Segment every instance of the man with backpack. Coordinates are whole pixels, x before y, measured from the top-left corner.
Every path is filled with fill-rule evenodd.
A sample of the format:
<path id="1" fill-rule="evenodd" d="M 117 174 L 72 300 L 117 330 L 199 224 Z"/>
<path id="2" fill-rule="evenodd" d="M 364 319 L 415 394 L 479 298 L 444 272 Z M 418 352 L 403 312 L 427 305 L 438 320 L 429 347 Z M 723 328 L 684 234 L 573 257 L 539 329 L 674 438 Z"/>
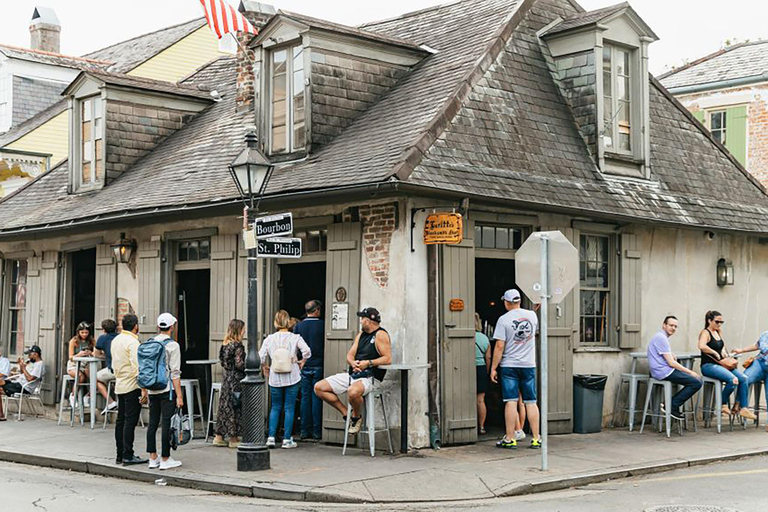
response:
<path id="1" fill-rule="evenodd" d="M 137 351 L 139 347 L 138 333 L 139 327 L 138 317 L 134 314 L 127 314 L 122 319 L 122 332 L 114 338 L 111 345 L 112 365 L 116 381 L 115 390 L 118 400 L 118 414 L 116 422 L 115 435 L 117 452 L 116 463 L 124 465 L 142 464 L 148 462 L 134 454 L 133 447 L 135 428 L 141 412 L 141 404 L 146 403 L 147 397 L 146 390 L 142 390 L 137 381 L 139 367 L 137 357 Z"/>
<path id="2" fill-rule="evenodd" d="M 139 374 L 138 380 L 140 386 L 148 390 L 150 415 L 147 431 L 147 450 L 149 454 L 149 469 L 165 470 L 181 466 L 181 461 L 174 460 L 170 455 L 171 445 L 170 431 L 171 427 L 171 419 L 176 409 L 183 409 L 183 396 L 180 383 L 181 371 L 181 355 L 180 346 L 173 338 L 177 322 L 176 318 L 170 313 L 162 313 L 157 320 L 159 334 L 141 344 L 138 350 Z M 158 457 L 156 442 L 157 427 L 161 425 L 161 458 Z"/>

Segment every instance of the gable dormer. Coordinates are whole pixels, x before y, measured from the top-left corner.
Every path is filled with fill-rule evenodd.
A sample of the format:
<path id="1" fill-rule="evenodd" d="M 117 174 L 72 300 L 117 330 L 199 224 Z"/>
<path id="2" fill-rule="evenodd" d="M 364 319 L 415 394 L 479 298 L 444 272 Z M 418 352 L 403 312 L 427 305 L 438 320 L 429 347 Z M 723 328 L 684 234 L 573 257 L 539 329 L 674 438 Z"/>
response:
<path id="1" fill-rule="evenodd" d="M 540 35 L 546 42 L 554 61 L 557 81 L 565 97 L 569 100 L 582 135 L 600 170 L 605 173 L 641 178 L 649 177 L 650 140 L 649 133 L 649 98 L 648 45 L 659 39 L 627 2 L 557 20 L 541 31 Z"/>
<path id="2" fill-rule="evenodd" d="M 256 118 L 265 152 L 276 162 L 301 158 L 329 142 L 378 100 L 420 61 L 431 54 L 431 50 L 406 41 L 381 35 L 296 14 L 280 11 L 261 31 L 251 44 L 255 52 L 254 71 Z"/>
<path id="3" fill-rule="evenodd" d="M 112 73 L 85 71 L 79 74 L 62 94 L 68 98 L 69 118 L 69 149 L 70 193 L 86 192 L 99 189 L 116 179 L 139 159 L 153 149 L 160 141 L 180 128 L 193 116 L 208 106 L 212 101 L 210 93 L 194 87 Z"/>

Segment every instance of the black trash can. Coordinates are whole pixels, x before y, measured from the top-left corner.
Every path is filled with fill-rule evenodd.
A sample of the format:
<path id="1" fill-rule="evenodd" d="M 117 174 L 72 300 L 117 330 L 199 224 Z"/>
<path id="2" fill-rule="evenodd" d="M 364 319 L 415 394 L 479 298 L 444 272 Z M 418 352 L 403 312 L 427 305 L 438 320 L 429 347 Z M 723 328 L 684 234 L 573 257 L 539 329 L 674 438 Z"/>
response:
<path id="1" fill-rule="evenodd" d="M 601 432 L 604 395 L 604 391 L 607 379 L 606 375 L 595 375 L 584 374 L 573 376 L 573 413 L 574 417 L 573 430 L 576 433 L 596 433 Z"/>

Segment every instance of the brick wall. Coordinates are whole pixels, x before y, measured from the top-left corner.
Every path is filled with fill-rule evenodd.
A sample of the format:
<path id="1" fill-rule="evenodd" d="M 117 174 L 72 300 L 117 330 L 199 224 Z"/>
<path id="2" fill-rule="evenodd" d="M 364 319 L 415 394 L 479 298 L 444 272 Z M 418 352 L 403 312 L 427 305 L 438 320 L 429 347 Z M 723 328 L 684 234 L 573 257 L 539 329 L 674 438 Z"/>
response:
<path id="1" fill-rule="evenodd" d="M 390 246 L 396 223 L 396 204 L 388 204 L 386 205 L 360 206 L 359 211 L 363 233 L 363 246 L 369 270 L 379 287 L 386 288 L 388 284 L 390 261 Z"/>
<path id="2" fill-rule="evenodd" d="M 592 155 L 596 155 L 596 82 L 594 52 L 590 50 L 585 52 L 565 56 L 555 59 L 555 64 L 559 79 L 559 84 L 564 95 L 570 103 L 581 134 L 587 144 Z"/>
<path id="3" fill-rule="evenodd" d="M 107 183 L 111 182 L 124 172 L 140 158 L 150 151 L 163 139 L 182 127 L 193 115 L 187 112 L 176 110 L 159 108 L 115 101 L 106 101 L 106 159 Z"/>
<path id="4" fill-rule="evenodd" d="M 256 53 L 248 46 L 255 36 L 240 31 L 236 36 L 239 42 L 236 57 L 237 65 L 236 110 L 239 112 L 253 109 L 255 89 L 254 70 L 253 65 Z M 243 14 L 255 28 L 261 29 L 275 13 L 274 6 L 252 2 L 245 2 L 246 9 L 250 9 L 251 5 L 261 11 L 247 10 Z"/>
<path id="5" fill-rule="evenodd" d="M 312 127 L 312 144 L 314 148 L 327 143 L 342 132 L 352 121 L 379 99 L 408 71 L 404 68 L 380 64 L 374 64 L 350 58 L 313 51 L 311 69 Z"/>

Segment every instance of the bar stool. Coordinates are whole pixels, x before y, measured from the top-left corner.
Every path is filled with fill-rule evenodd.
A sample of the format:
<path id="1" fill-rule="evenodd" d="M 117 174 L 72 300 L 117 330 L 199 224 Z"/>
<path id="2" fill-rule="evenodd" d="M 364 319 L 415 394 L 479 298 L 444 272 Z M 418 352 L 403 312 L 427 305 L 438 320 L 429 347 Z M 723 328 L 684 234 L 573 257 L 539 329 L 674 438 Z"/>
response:
<path id="1" fill-rule="evenodd" d="M 366 429 L 360 433 L 367 433 L 369 442 L 371 457 L 375 457 L 375 434 L 386 430 L 390 454 L 394 453 L 393 445 L 387 417 L 384 399 L 384 391 L 373 389 L 365 397 L 365 407 Z M 342 456 L 346 454 L 352 413 L 352 407 L 348 401 Z M 379 399 L 381 406 L 385 425 L 385 429 L 375 429 L 375 400 Z"/>
<path id="2" fill-rule="evenodd" d="M 759 425 L 760 411 L 767 411 L 766 407 L 765 407 L 760 404 L 761 396 L 761 392 L 763 381 L 758 381 L 750 384 L 750 397 L 754 397 L 753 404 L 753 410 L 756 416 L 754 422 L 756 429 Z M 768 395 L 766 398 L 768 399 Z"/>
<path id="3" fill-rule="evenodd" d="M 717 430 L 720 434 L 722 430 L 722 414 L 721 410 L 723 405 L 722 400 L 722 390 L 725 383 L 719 380 L 704 376 L 701 393 L 702 407 L 702 416 L 706 427 L 710 426 L 712 415 L 717 417 Z M 738 415 L 729 414 L 729 425 L 730 431 L 733 431 L 734 421 Z M 742 426 L 746 429 L 746 420 L 742 418 Z M 708 389 L 712 393 L 707 397 Z M 729 398 L 729 403 L 724 405 L 731 406 Z"/>
<path id="4" fill-rule="evenodd" d="M 614 428 L 617 412 L 620 413 L 626 412 L 629 426 L 629 432 L 633 431 L 635 416 L 637 412 L 641 412 L 637 408 L 637 396 L 639 389 L 639 383 L 643 382 L 647 384 L 650 376 L 646 374 L 628 373 L 622 373 L 619 381 L 611 423 L 611 428 Z M 619 409 L 621 393 L 625 382 L 628 386 L 627 407 Z"/>
<path id="5" fill-rule="evenodd" d="M 659 418 L 659 431 L 661 431 L 661 419 L 664 418 L 666 425 L 666 435 L 669 439 L 671 435 L 671 424 L 672 418 L 671 414 L 672 390 L 673 382 L 658 380 L 650 378 L 648 384 L 640 431 L 642 435 L 647 415 L 653 418 Z M 658 395 L 663 392 L 665 406 L 663 415 L 655 411 L 660 410 L 661 402 L 659 399 L 653 400 L 653 395 Z M 697 430 L 695 418 L 697 408 L 694 404 L 694 412 L 684 412 L 684 417 L 688 414 L 693 414 L 694 418 L 694 429 Z M 679 432 L 682 437 L 683 434 L 683 424 L 684 420 L 675 420 L 678 421 Z M 654 407 L 651 413 L 647 412 L 650 406 Z"/>
<path id="6" fill-rule="evenodd" d="M 205 434 L 205 442 L 207 442 L 210 434 L 211 425 L 215 426 L 216 420 L 213 415 L 213 411 L 214 397 L 216 392 L 221 393 L 221 383 L 212 383 L 211 388 L 210 397 L 208 407 L 208 420 L 206 424 Z"/>
<path id="7" fill-rule="evenodd" d="M 103 414 L 104 418 L 103 427 L 101 428 L 105 429 L 110 415 L 112 414 L 117 415 L 118 413 L 118 407 L 107 411 Z M 115 379 L 108 381 L 107 388 L 107 392 L 108 396 L 111 396 L 115 386 Z M 144 424 L 141 412 L 139 416 L 139 421 L 142 428 L 145 428 L 145 424 Z M 142 410 L 145 408 L 142 406 Z"/>
<path id="8" fill-rule="evenodd" d="M 185 396 L 185 404 L 190 421 L 192 425 L 192 429 L 191 438 L 194 439 L 194 426 L 195 418 L 199 418 L 201 422 L 201 426 L 205 429 L 205 419 L 201 397 L 200 385 L 198 379 L 181 379 L 181 383 L 182 391 Z M 198 414 L 194 414 L 194 401 L 195 395 L 197 399 Z"/>
<path id="9" fill-rule="evenodd" d="M 72 391 L 72 388 L 74 384 L 74 378 L 68 374 L 62 376 L 58 421 L 57 425 L 61 425 L 63 413 L 68 410 L 70 411 L 70 423 L 75 412 L 75 409 L 79 408 L 79 413 L 81 426 L 84 425 L 84 397 L 86 389 L 85 385 L 78 387 L 77 407 L 72 408 L 69 401 L 69 395 Z"/>

